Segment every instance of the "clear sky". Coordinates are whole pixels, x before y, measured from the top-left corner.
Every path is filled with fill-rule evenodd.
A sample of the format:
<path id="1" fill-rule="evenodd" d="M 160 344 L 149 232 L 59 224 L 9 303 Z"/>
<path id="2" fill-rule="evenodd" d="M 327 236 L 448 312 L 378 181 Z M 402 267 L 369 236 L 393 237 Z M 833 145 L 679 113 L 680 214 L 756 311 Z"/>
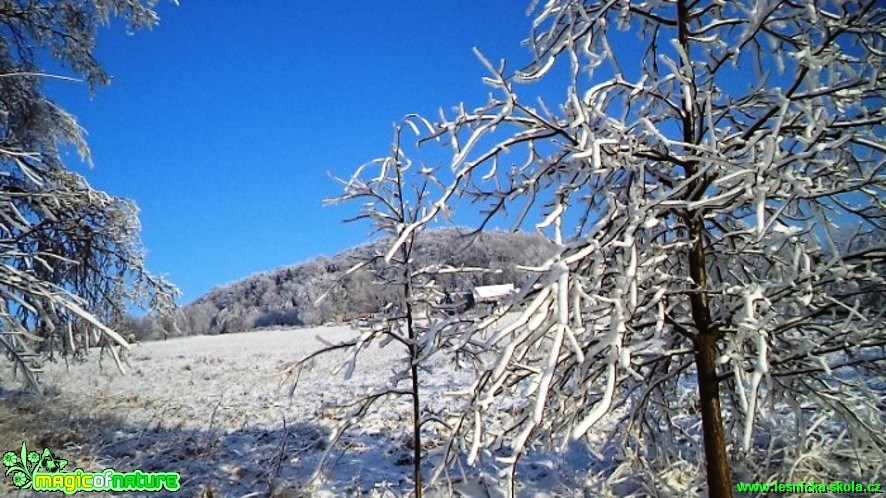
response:
<path id="1" fill-rule="evenodd" d="M 514 69 L 530 59 L 521 42 L 529 34 L 530 20 L 525 15 L 526 2 L 511 0 L 457 1 L 288 1 L 181 0 L 179 7 L 164 1 L 159 6 L 160 26 L 128 36 L 119 21 L 99 36 L 98 57 L 113 77 L 112 85 L 100 89 L 91 99 L 84 84 L 52 82 L 51 95 L 78 118 L 87 133 L 95 166 L 90 171 L 76 166 L 94 187 L 135 200 L 141 209 L 142 235 L 151 272 L 167 275 L 183 292 L 182 303 L 188 303 L 213 287 L 259 272 L 306 260 L 318 254 L 331 255 L 365 240 L 369 227 L 340 223 L 355 207 L 322 207 L 323 199 L 341 193 L 328 174 L 346 176 L 362 163 L 388 153 L 393 124 L 412 111 L 428 115 L 464 101 L 469 108 L 485 103 L 489 90 L 479 79 L 486 74 L 470 49 L 476 45 L 492 60 L 507 57 Z"/>

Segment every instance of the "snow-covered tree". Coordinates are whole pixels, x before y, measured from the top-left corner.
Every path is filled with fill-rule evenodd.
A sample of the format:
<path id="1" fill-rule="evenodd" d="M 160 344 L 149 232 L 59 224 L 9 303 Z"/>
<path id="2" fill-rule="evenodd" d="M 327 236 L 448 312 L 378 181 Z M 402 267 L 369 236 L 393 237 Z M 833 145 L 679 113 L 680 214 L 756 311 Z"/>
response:
<path id="1" fill-rule="evenodd" d="M 358 361 L 371 354 L 371 347 L 401 347 L 403 351 L 402 368 L 396 370 L 383 386 L 372 387 L 368 393 L 339 408 L 346 412 L 342 422 L 331 435 L 331 443 L 335 443 L 343 432 L 364 420 L 372 409 L 388 400 L 408 399 L 412 421 L 412 453 L 414 496 L 420 498 L 423 494 L 423 427 L 426 422 L 439 423 L 440 419 L 429 415 L 423 406 L 421 396 L 422 368 L 430 356 L 438 350 L 435 338 L 449 327 L 451 320 L 437 305 L 443 296 L 435 282 L 435 276 L 459 270 L 439 264 L 423 267 L 418 264 L 418 236 L 424 227 L 415 227 L 399 243 L 396 251 L 386 257 L 380 249 L 364 253 L 318 301 L 325 301 L 350 276 L 366 272 L 372 277 L 372 285 L 380 289 L 396 289 L 397 293 L 380 313 L 357 328 L 360 332 L 354 339 L 325 347 L 304 357 L 287 369 L 295 378 L 291 393 L 295 391 L 301 369 L 310 364 L 314 358 L 338 350 L 348 350 L 348 358 L 339 369 L 349 381 Z M 401 150 L 401 128 L 397 127 L 390 155 L 370 162 L 360 167 L 349 179 L 339 179 L 344 191 L 341 196 L 328 200 L 329 204 L 361 202 L 359 213 L 348 222 L 365 220 L 370 223 L 375 233 L 398 239 L 406 228 L 412 226 L 432 209 L 429 202 L 439 185 L 433 174 L 434 170 L 412 162 Z"/>
<path id="2" fill-rule="evenodd" d="M 672 482 L 674 469 L 706 469 L 708 496 L 732 496 L 732 477 L 750 480 L 839 477 L 835 469 L 874 481 L 884 452 L 883 373 L 886 338 L 882 309 L 863 304 L 884 291 L 884 115 L 886 10 L 874 0 L 821 1 L 701 0 L 551 0 L 532 4 L 531 65 L 512 73 L 476 53 L 489 72 L 490 101 L 474 110 L 462 105 L 433 122 L 412 116 L 407 122 L 427 130 L 420 147 L 447 144 L 451 181 L 426 215 L 403 228 L 387 256 L 392 259 L 415 232 L 463 198 L 480 204 L 487 218 L 538 228 L 556 242 L 558 253 L 539 268 L 508 309 L 519 317 L 503 328 L 492 317 L 467 330 L 457 343 L 462 352 L 476 355 L 480 371 L 471 391 L 473 413 L 466 414 L 456 431 L 471 462 L 506 447 L 511 463 L 538 441 L 561 442 L 607 428 L 622 467 L 610 470 L 610 485 L 628 470 L 644 472 L 650 493 Z M 862 247 L 835 236 L 835 229 L 850 226 L 872 243 Z M 685 486 L 692 494 L 702 487 L 702 473 L 687 472 Z M 506 406 L 513 414 L 503 428 L 495 423 Z"/>
<path id="3" fill-rule="evenodd" d="M 112 328 L 124 318 L 128 302 L 142 303 L 158 310 L 171 309 L 176 291 L 167 282 L 146 272 L 140 243 L 137 209 L 133 203 L 91 188 L 84 178 L 64 166 L 61 151 L 75 148 L 84 160 L 90 155 L 77 121 L 45 95 L 42 83 L 48 78 L 84 79 L 90 92 L 110 80 L 94 56 L 97 29 L 115 17 L 125 20 L 132 29 L 151 26 L 158 21 L 150 1 L 126 0 L 57 0 L 49 2 L 9 1 L 0 5 L 0 202 L 0 345 L 34 389 L 38 388 L 32 365 L 39 354 L 82 354 L 88 346 L 109 340 L 125 347 L 127 343 Z M 43 73 L 41 64 L 51 60 L 66 73 L 60 76 Z"/>

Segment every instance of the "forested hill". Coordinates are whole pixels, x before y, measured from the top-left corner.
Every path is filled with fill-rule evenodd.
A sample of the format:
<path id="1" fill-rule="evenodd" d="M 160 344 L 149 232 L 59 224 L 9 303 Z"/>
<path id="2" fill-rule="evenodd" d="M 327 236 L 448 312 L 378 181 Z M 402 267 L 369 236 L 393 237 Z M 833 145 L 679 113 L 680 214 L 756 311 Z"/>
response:
<path id="1" fill-rule="evenodd" d="M 211 334 L 235 332 L 277 325 L 312 325 L 347 319 L 377 311 L 396 298 L 399 288 L 382 285 L 374 275 L 382 270 L 382 261 L 370 268 L 353 273 L 344 279 L 341 287 L 319 305 L 313 303 L 358 261 L 386 251 L 391 241 L 384 239 L 349 249 L 332 257 L 321 256 L 303 263 L 255 275 L 211 291 L 183 308 L 182 331 L 189 334 Z M 471 267 L 482 267 L 500 271 L 441 277 L 436 283 L 444 290 L 468 289 L 474 286 L 518 282 L 522 276 L 516 265 L 538 264 L 551 254 L 551 244 L 540 236 L 519 232 L 484 232 L 471 241 L 454 229 L 440 229 L 423 233 L 417 242 L 415 263 L 421 266 L 436 264 Z"/>

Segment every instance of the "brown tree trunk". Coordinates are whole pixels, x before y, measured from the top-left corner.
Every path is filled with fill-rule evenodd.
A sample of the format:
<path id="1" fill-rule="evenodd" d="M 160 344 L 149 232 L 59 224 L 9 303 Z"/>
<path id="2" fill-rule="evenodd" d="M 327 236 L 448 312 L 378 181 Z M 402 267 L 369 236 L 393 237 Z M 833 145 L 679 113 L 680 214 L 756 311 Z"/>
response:
<path id="1" fill-rule="evenodd" d="M 681 215 L 688 225 L 688 237 L 693 242 L 688 257 L 689 274 L 698 289 L 689 293 L 692 319 L 696 329 L 694 344 L 698 379 L 699 401 L 701 411 L 709 498 L 732 498 L 732 488 L 728 457 L 726 453 L 726 440 L 722 422 L 718 380 L 716 371 L 717 343 L 722 334 L 712 320 L 708 296 L 705 290 L 708 278 L 704 242 L 705 229 L 703 209 L 688 209 Z M 700 111 L 696 108 L 695 99 L 696 86 L 693 70 L 687 76 L 690 80 L 687 97 L 683 103 L 682 129 L 683 141 L 688 144 L 699 143 L 696 127 L 696 117 Z M 692 14 L 686 0 L 676 0 L 678 41 L 686 54 L 692 54 L 690 43 L 690 25 Z M 695 178 L 688 188 L 688 200 L 697 200 L 704 194 L 706 178 Z M 698 172 L 698 165 L 695 161 L 683 164 L 687 177 L 694 177 Z"/>
<path id="2" fill-rule="evenodd" d="M 413 423 L 413 454 L 415 493 L 415 498 L 423 498 L 422 460 L 421 417 L 419 391 L 420 387 L 417 361 L 419 351 L 416 343 L 417 337 L 414 325 L 414 311 L 412 303 L 412 280 L 409 262 L 411 255 L 412 242 L 410 239 L 410 250 L 404 248 L 402 252 L 405 262 L 404 275 L 404 295 L 406 314 L 407 335 L 410 342 L 408 348 L 410 367 Z"/>
<path id="3" fill-rule="evenodd" d="M 726 451 L 726 439 L 722 421 L 718 377 L 716 367 L 716 362 L 718 353 L 717 344 L 722 334 L 712 320 L 708 295 L 703 291 L 707 284 L 706 260 L 704 250 L 704 227 L 700 213 L 690 217 L 688 221 L 690 237 L 694 242 L 689 254 L 689 274 L 700 290 L 689 293 L 692 318 L 697 331 L 693 341 L 694 342 L 698 389 L 705 451 L 707 481 L 710 498 L 729 498 L 733 496 L 728 457 Z"/>
<path id="4" fill-rule="evenodd" d="M 726 439 L 722 422 L 719 389 L 719 384 L 716 368 L 717 349 L 715 335 L 708 333 L 697 336 L 695 350 L 698 381 L 699 402 L 702 419 L 703 435 L 706 463 L 706 470 L 709 494 L 709 498 L 727 498 L 732 497 L 732 487 L 728 457 L 726 453 Z"/>

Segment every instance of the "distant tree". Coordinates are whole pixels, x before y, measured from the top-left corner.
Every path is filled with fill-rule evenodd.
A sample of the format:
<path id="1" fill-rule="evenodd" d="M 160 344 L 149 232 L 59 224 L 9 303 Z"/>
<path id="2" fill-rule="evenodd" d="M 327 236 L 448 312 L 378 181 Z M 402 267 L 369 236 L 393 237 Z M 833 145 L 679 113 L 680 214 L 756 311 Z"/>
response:
<path id="1" fill-rule="evenodd" d="M 135 203 L 92 189 L 83 177 L 65 168 L 60 151 L 69 148 L 76 149 L 84 160 L 90 156 L 77 121 L 43 93 L 42 81 L 55 76 L 44 73 L 39 64 L 50 59 L 77 77 L 83 77 L 90 92 L 110 80 L 94 55 L 97 29 L 115 17 L 125 20 L 131 30 L 151 26 L 158 22 L 152 1 L 124 0 L 56 0 L 47 2 L 9 1 L 0 6 L 0 235 L 0 345 L 34 390 L 40 390 L 29 360 L 42 353 L 80 354 L 101 341 L 112 341 L 124 347 L 127 343 L 112 327 L 123 322 L 128 302 L 142 303 L 157 312 L 173 308 L 176 291 L 168 282 L 145 271 Z"/>
<path id="2" fill-rule="evenodd" d="M 819 1 L 601 1 L 551 0 L 536 4 L 529 45 L 533 63 L 511 75 L 479 54 L 494 94 L 482 108 L 457 107 L 437 122 L 409 119 L 426 127 L 425 149 L 437 141 L 450 147 L 451 181 L 424 216 L 401 230 L 387 257 L 442 212 L 465 198 L 481 205 L 487 221 L 506 212 L 516 227 L 534 221 L 557 245 L 556 254 L 539 268 L 512 308 L 520 317 L 505 328 L 483 320 L 459 340 L 481 365 L 473 395 L 474 410 L 458 428 L 472 463 L 491 448 L 509 448 L 512 480 L 517 458 L 543 436 L 582 438 L 604 418 L 618 421 L 609 435 L 623 454 L 623 466 L 648 476 L 644 481 L 656 492 L 676 465 L 694 469 L 694 448 L 703 448 L 709 497 L 732 496 L 733 469 L 749 481 L 778 478 L 830 480 L 851 468 L 862 479 L 875 477 L 883 457 L 882 377 L 886 336 L 882 312 L 859 303 L 884 292 L 884 124 L 886 12 L 877 0 Z M 566 83 L 557 105 L 521 97 L 523 85 L 540 79 Z M 837 243 L 834 228 L 852 225 L 877 242 L 864 248 Z M 525 400 L 506 428 L 497 428 L 505 395 Z M 483 361 L 488 350 L 497 353 L 496 362 Z"/>

